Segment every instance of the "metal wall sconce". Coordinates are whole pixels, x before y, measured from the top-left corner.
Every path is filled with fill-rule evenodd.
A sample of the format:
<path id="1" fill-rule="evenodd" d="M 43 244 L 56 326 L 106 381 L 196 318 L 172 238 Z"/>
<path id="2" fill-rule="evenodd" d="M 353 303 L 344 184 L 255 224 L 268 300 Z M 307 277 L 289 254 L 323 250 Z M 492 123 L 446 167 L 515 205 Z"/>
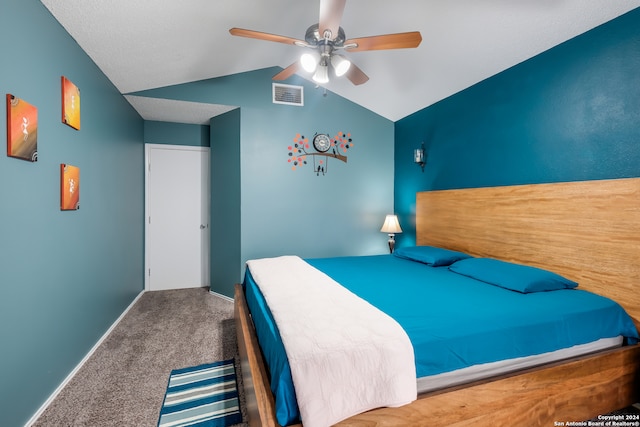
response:
<path id="1" fill-rule="evenodd" d="M 423 173 L 424 171 L 424 167 L 426 163 L 426 155 L 424 147 L 424 142 L 422 142 L 420 148 L 416 148 L 414 151 L 414 163 L 418 164 L 421 168 Z"/>

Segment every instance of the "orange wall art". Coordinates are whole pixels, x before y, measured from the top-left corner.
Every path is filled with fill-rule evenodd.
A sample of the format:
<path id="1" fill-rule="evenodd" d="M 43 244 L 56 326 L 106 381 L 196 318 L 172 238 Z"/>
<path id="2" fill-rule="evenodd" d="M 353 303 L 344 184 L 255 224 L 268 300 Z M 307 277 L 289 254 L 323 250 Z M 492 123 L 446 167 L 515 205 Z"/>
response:
<path id="1" fill-rule="evenodd" d="M 33 162 L 37 161 L 37 142 L 38 112 L 36 107 L 10 94 L 6 94 L 7 122 L 7 156 L 13 157 Z"/>
<path id="2" fill-rule="evenodd" d="M 77 130 L 80 130 L 80 92 L 77 86 L 65 77 L 61 76 L 62 100 L 62 122 Z"/>
<path id="3" fill-rule="evenodd" d="M 66 164 L 60 164 L 61 182 L 61 210 L 76 210 L 80 208 L 79 200 L 80 192 L 80 171 L 79 167 Z"/>

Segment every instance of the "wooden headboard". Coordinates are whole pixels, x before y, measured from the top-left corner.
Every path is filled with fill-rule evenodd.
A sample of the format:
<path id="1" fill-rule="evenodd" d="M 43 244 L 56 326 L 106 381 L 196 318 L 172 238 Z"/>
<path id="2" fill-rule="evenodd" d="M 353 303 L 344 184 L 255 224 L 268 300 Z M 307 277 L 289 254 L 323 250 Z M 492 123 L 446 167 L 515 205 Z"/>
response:
<path id="1" fill-rule="evenodd" d="M 580 288 L 612 298 L 621 304 L 635 320 L 640 320 L 640 178 L 572 182 L 419 192 L 417 196 L 417 244 L 437 246 L 465 252 L 478 257 L 491 257 L 513 262 L 527 264 L 550 270 L 578 282 Z"/>

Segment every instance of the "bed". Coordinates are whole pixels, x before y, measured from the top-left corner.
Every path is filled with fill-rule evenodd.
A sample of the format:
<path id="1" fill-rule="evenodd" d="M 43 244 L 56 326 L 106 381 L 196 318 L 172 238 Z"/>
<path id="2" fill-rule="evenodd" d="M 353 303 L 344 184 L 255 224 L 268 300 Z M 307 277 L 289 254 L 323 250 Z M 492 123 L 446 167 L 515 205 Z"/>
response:
<path id="1" fill-rule="evenodd" d="M 549 269 L 580 283 L 580 288 L 617 300 L 633 318 L 637 318 L 639 303 L 634 287 L 639 279 L 639 214 L 638 201 L 640 183 L 638 179 L 614 180 L 425 192 L 417 194 L 417 241 L 419 245 L 431 245 L 462 252 L 480 258 L 492 258 Z M 415 402 L 395 408 L 380 408 L 350 417 L 337 425 L 495 425 L 506 421 L 553 425 L 554 421 L 578 421 L 630 405 L 638 400 L 637 380 L 640 372 L 638 346 L 632 345 L 597 352 L 522 370 L 421 393 Z M 277 425 L 274 402 L 270 389 L 267 373 L 249 315 L 242 286 L 236 286 L 236 315 L 243 376 L 251 425 Z"/>

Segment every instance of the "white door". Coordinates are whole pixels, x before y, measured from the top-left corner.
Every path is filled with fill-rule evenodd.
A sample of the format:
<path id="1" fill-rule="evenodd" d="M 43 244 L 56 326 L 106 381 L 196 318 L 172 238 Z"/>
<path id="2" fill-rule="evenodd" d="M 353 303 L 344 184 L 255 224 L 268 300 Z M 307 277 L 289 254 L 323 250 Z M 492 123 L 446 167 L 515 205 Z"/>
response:
<path id="1" fill-rule="evenodd" d="M 146 263 L 145 286 L 147 290 L 161 290 L 209 286 L 209 148 L 151 144 L 146 144 L 146 218 L 145 259 Z"/>

